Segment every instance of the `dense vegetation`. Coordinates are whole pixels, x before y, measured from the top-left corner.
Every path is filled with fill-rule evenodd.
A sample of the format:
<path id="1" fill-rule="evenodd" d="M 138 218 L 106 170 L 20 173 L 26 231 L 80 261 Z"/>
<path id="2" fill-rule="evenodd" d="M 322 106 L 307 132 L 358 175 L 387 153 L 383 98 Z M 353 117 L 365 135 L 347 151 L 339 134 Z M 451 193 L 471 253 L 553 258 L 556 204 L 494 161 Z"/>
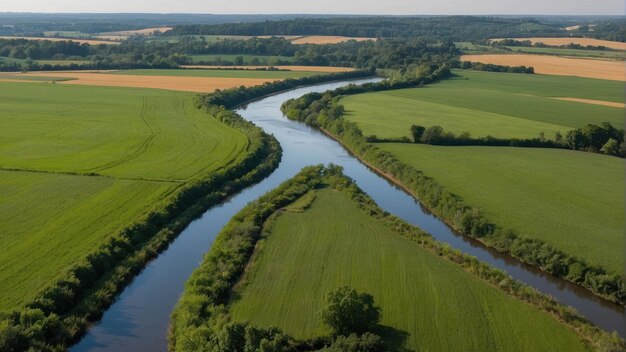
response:
<path id="1" fill-rule="evenodd" d="M 11 71 L 24 69 L 35 70 L 68 69 L 67 66 L 56 68 L 52 65 L 40 64 L 37 60 L 48 59 L 63 60 L 67 58 L 89 60 L 89 64 L 82 64 L 69 67 L 70 69 L 83 68 L 95 69 L 114 68 L 171 68 L 194 62 L 188 55 L 210 54 L 277 55 L 292 57 L 290 64 L 303 65 L 338 66 L 365 68 L 397 68 L 411 64 L 436 63 L 449 60 L 458 53 L 451 42 L 433 46 L 434 41 L 422 39 L 353 42 L 331 45 L 295 45 L 285 39 L 276 37 L 267 39 L 255 38 L 247 40 L 226 40 L 207 43 L 203 38 L 187 37 L 182 40 L 174 42 L 152 41 L 126 41 L 119 45 L 79 45 L 66 42 L 34 41 L 15 39 L 0 39 L 0 55 L 14 59 L 28 60 L 24 62 L 8 61 L 0 61 L 0 70 Z"/>
<path id="2" fill-rule="evenodd" d="M 52 14 L 40 13 L 20 13 L 2 12 L 0 16 L 0 35 L 18 35 L 39 36 L 48 31 L 63 32 L 78 32 L 88 34 L 94 34 L 104 32 L 119 31 L 168 26 L 179 24 L 211 24 L 256 22 L 272 20 L 292 19 L 298 17 L 332 17 L 330 16 L 283 15 L 227 15 L 205 14 L 150 14 L 144 13 L 140 14 L 134 13 L 99 14 L 89 13 L 56 13 Z"/>
<path id="3" fill-rule="evenodd" d="M 413 192 L 416 197 L 432 211 L 458 231 L 469 236 L 476 238 L 490 246 L 498 249 L 554 275 L 565 278 L 584 287 L 601 296 L 621 304 L 626 304 L 626 285 L 622 276 L 613 269 L 609 271 L 596 264 L 591 264 L 582 256 L 575 256 L 551 245 L 542 240 L 522 236 L 515 230 L 497 225 L 476 207 L 472 207 L 431 178 L 425 176 L 422 171 L 399 161 L 393 154 L 383 151 L 367 141 L 357 124 L 342 118 L 345 108 L 339 104 L 337 97 L 352 93 L 351 89 L 340 89 L 322 94 L 309 94 L 299 99 L 288 101 L 283 106 L 283 110 L 289 117 L 323 129 L 337 138 L 358 156 L 396 179 Z M 385 90 L 385 83 L 355 90 L 361 92 L 374 90 L 377 85 L 380 90 Z M 618 248 L 622 248 L 617 243 L 611 243 Z"/>
<path id="4" fill-rule="evenodd" d="M 547 316 L 507 296 L 505 292 L 557 316 L 580 333 L 594 349 L 603 345 L 618 349 L 624 344 L 620 339 L 590 326 L 575 313 L 474 258 L 449 249 L 419 230 L 382 211 L 335 167 L 326 168 L 307 167 L 294 178 L 250 204 L 234 217 L 222 231 L 201 265 L 186 284 L 186 289 L 172 316 L 170 349 L 177 351 L 224 351 L 224 336 L 230 336 L 233 329 L 253 329 L 274 332 L 280 331 L 285 352 L 318 350 L 329 343 L 331 351 L 379 351 L 398 350 L 407 337 L 418 342 L 418 347 L 457 350 L 463 346 L 479 346 L 492 338 L 477 337 L 486 305 L 494 309 L 492 319 L 510 319 L 511 324 L 523 324 L 523 328 L 497 331 L 522 334 L 534 329 L 542 330 L 531 338 L 503 338 L 501 346 L 511 346 L 512 341 L 543 348 L 552 344 L 585 350 L 576 336 Z M 372 334 L 354 335 L 332 339 L 323 336 L 331 331 L 318 328 L 325 319 L 324 298 L 329 291 L 350 282 L 362 290 L 371 290 L 382 308 L 382 325 L 373 329 L 388 346 L 376 348 L 380 343 Z M 465 338 L 450 338 L 461 332 L 454 328 L 431 334 L 434 319 L 449 327 L 453 320 L 448 313 L 459 314 L 457 324 L 470 334 Z M 466 296 L 472 303 L 450 304 L 444 315 L 441 305 L 427 303 L 429 299 L 440 299 L 439 295 L 449 296 L 455 291 L 455 298 L 447 297 L 449 303 Z M 395 283 L 403 282 L 402 289 L 392 284 L 382 287 L 376 283 L 387 276 Z M 369 299 L 365 297 L 363 310 L 374 320 Z M 422 285 L 419 279 L 403 274 L 426 275 L 431 282 Z M 459 309 L 478 309 L 483 313 L 459 313 Z M 438 309 L 438 314 L 413 311 L 417 309 Z M 403 317 L 419 323 L 418 333 Z M 409 288 L 429 291 L 410 294 L 404 292 Z M 476 297 L 486 298 L 480 309 L 476 304 Z M 469 287 L 481 293 L 467 295 Z M 411 326 L 410 335 L 399 330 Z M 387 274 L 374 274 L 384 268 L 388 268 Z M 432 287 L 439 287 L 438 294 L 432 295 Z M 506 309 L 508 313 L 498 313 L 496 307 Z M 269 326 L 278 324 L 285 332 Z M 371 330 L 352 326 L 351 330 Z M 353 347 L 367 345 L 373 349 Z M 358 234 L 358 241 L 349 234 Z M 486 285 L 483 279 L 495 286 Z"/>
<path id="5" fill-rule="evenodd" d="M 356 37 L 398 38 L 428 37 L 456 41 L 518 36 L 523 33 L 527 36 L 561 36 L 565 35 L 564 31 L 553 25 L 543 24 L 532 18 L 516 19 L 509 19 L 489 17 L 453 16 L 451 17 L 378 17 L 323 19 L 298 19 L 279 21 L 270 21 L 255 23 L 235 23 L 216 25 L 185 25 L 177 26 L 166 35 L 216 34 L 243 35 L 326 35 Z"/>

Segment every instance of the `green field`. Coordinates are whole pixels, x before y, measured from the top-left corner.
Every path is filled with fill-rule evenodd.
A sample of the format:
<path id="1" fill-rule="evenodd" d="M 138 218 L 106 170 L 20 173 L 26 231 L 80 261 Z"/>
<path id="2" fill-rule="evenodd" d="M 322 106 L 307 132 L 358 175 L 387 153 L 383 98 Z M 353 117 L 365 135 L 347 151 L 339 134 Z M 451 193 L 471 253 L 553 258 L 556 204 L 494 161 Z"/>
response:
<path id="1" fill-rule="evenodd" d="M 376 135 L 381 138 L 409 136 L 410 125 L 434 126 L 439 124 L 446 130 L 458 133 L 469 131 L 472 137 L 483 137 L 489 135 L 502 138 L 537 138 L 542 131 L 549 140 L 559 131 L 564 135 L 567 131 L 592 123 L 610 122 L 615 126 L 623 126 L 624 110 L 619 108 L 557 100 L 553 97 L 571 97 L 624 103 L 623 82 L 559 76 L 495 73 L 455 70 L 457 77 L 424 87 L 354 95 L 341 99 L 347 110 L 346 118 L 359 124 L 365 135 Z"/>
<path id="2" fill-rule="evenodd" d="M 276 79 L 300 78 L 321 74 L 318 72 L 296 71 L 278 71 L 256 70 L 230 70 L 224 69 L 220 70 L 200 69 L 134 69 L 130 70 L 118 71 L 117 74 L 132 75 L 161 76 L 196 77 L 236 78 L 247 78 Z"/>
<path id="3" fill-rule="evenodd" d="M 413 166 L 438 182 L 451 192 L 460 196 L 469 205 L 481 209 L 490 220 L 504 228 L 511 228 L 528 237 L 542 240 L 566 252 L 587 260 L 593 265 L 601 266 L 613 272 L 624 273 L 624 229 L 626 225 L 624 210 L 624 159 L 589 153 L 550 149 L 491 147 L 444 147 L 410 144 L 376 144 L 381 148 L 392 153 L 402 162 Z"/>
<path id="4" fill-rule="evenodd" d="M 194 95 L 160 90 L 0 82 L 0 194 L 0 268 L 0 311 L 20 308 L 48 285 L 62 277 L 69 266 L 83 258 L 111 236 L 158 205 L 161 200 L 195 177 L 207 175 L 238 161 L 249 144 L 246 137 L 195 108 Z"/>
<path id="5" fill-rule="evenodd" d="M 197 63 L 198 62 L 213 62 L 217 60 L 222 60 L 230 62 L 234 62 L 236 58 L 240 56 L 243 57 L 244 63 L 246 65 L 252 65 L 253 60 L 257 59 L 260 65 L 269 65 L 278 60 L 291 62 L 295 58 L 286 56 L 272 56 L 250 55 L 243 54 L 237 55 L 221 55 L 217 54 L 207 55 L 199 54 L 201 55 L 191 55 L 192 60 Z"/>
<path id="6" fill-rule="evenodd" d="M 236 291 L 230 309 L 235 320 L 250 321 L 253 325 L 278 327 L 297 338 L 310 338 L 329 333 L 319 320 L 318 313 L 328 292 L 340 286 L 349 285 L 372 294 L 382 310 L 384 328 L 380 332 L 388 340 L 401 341 L 400 336 L 406 335 L 406 347 L 411 350 L 428 351 L 585 351 L 576 333 L 544 313 L 505 294 L 452 263 L 441 258 L 394 232 L 384 224 L 367 215 L 344 193 L 327 189 L 317 191 L 311 207 L 304 211 L 297 207 L 280 215 L 272 223 L 257 247 L 254 257 Z"/>
<path id="7" fill-rule="evenodd" d="M 537 54 L 541 54 L 557 56 L 563 56 L 583 58 L 585 57 L 598 59 L 622 60 L 626 59 L 626 51 L 606 50 L 596 50 L 574 49 L 570 49 L 554 47 L 527 47 L 509 46 L 503 47 L 509 50 L 506 50 L 498 47 L 494 47 L 483 45 L 478 45 L 467 42 L 456 42 L 455 44 L 462 52 L 467 54 L 478 53 L 516 53 Z"/>

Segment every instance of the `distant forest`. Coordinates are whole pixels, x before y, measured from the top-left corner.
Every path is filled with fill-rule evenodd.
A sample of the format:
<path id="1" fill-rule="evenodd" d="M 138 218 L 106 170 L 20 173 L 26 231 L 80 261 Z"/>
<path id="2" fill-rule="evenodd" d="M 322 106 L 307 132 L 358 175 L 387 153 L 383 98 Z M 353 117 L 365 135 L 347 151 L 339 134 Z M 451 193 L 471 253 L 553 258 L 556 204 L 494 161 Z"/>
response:
<path id="1" fill-rule="evenodd" d="M 308 18 L 252 23 L 236 23 L 212 25 L 193 24 L 176 26 L 173 31 L 167 32 L 168 36 L 187 35 L 323 35 L 358 37 L 395 38 L 426 37 L 456 41 L 472 41 L 500 37 L 518 37 L 545 36 L 555 37 L 572 36 L 588 36 L 602 39 L 626 41 L 626 18 L 617 18 L 595 19 L 591 28 L 589 20 L 580 19 L 580 29 L 567 31 L 562 28 L 567 25 L 571 25 L 571 19 L 558 21 L 554 19 L 516 18 L 462 16 L 448 16 L 446 17 L 377 17 L 355 18 L 330 18 L 322 19 Z"/>

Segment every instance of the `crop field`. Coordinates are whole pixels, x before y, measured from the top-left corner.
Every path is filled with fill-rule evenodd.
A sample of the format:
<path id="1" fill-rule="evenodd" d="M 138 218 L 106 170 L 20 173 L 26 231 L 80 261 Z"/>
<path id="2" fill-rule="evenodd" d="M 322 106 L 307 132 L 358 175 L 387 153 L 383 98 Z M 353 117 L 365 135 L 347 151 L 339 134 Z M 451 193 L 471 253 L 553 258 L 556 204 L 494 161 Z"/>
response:
<path id="1" fill-rule="evenodd" d="M 558 46 L 572 44 L 576 44 L 584 46 L 602 46 L 613 49 L 618 50 L 626 50 L 626 43 L 613 41 L 603 40 L 591 38 L 580 38 L 566 37 L 556 38 L 538 37 L 533 38 L 511 38 L 520 41 L 531 41 L 533 44 L 540 43 L 551 46 Z M 493 41 L 500 41 L 504 39 L 498 38 L 496 39 L 490 39 Z"/>
<path id="2" fill-rule="evenodd" d="M 375 41 L 377 38 L 354 37 L 336 36 L 306 36 L 290 40 L 294 44 L 336 44 L 352 40 L 359 41 Z"/>
<path id="3" fill-rule="evenodd" d="M 528 237 L 542 240 L 566 252 L 587 260 L 594 265 L 603 267 L 613 272 L 624 273 L 623 250 L 626 243 L 622 232 L 626 225 L 624 210 L 624 159 L 596 154 L 552 149 L 492 147 L 442 147 L 413 144 L 377 144 L 381 149 L 391 152 L 402 162 L 414 166 L 474 207 L 481 209 L 490 220 L 504 228 L 511 228 Z"/>
<path id="4" fill-rule="evenodd" d="M 626 81 L 626 69 L 622 61 L 597 60 L 576 58 L 569 58 L 544 55 L 522 54 L 486 54 L 484 55 L 462 55 L 461 60 L 466 61 L 509 66 L 524 66 L 533 67 L 536 73 L 540 74 L 572 76 L 621 81 Z"/>
<path id="5" fill-rule="evenodd" d="M 273 68 L 280 70 L 295 71 L 310 72 L 323 73 L 334 73 L 354 71 L 354 68 L 346 67 L 322 66 L 293 66 L 289 65 L 281 66 L 282 65 L 274 66 L 227 66 L 205 65 L 185 65 L 181 68 L 219 70 L 229 69 L 246 70 L 264 70 L 268 69 Z"/>
<path id="6" fill-rule="evenodd" d="M 148 36 L 154 34 L 155 32 L 159 32 L 164 33 L 169 31 L 173 29 L 173 27 L 154 27 L 150 28 L 146 28 L 138 30 L 114 31 L 116 32 L 103 32 L 98 35 L 105 36 L 134 36 L 132 35 Z"/>
<path id="7" fill-rule="evenodd" d="M 318 312 L 325 303 L 326 293 L 345 284 L 370 293 L 382 310 L 381 334 L 389 340 L 398 343 L 405 339 L 407 349 L 425 351 L 552 351 L 556 350 L 579 351 L 585 350 L 576 333 L 542 312 L 503 293 L 449 262 L 440 258 L 398 234 L 382 223 L 370 217 L 343 193 L 332 190 L 318 190 L 310 207 L 305 210 L 286 211 L 275 219 L 258 246 L 246 273 L 239 284 L 230 309 L 234 319 L 238 321 L 250 321 L 253 325 L 278 327 L 297 338 L 311 338 L 330 333 L 319 320 Z"/>
<path id="8" fill-rule="evenodd" d="M 300 78 L 314 75 L 317 73 L 302 71 L 280 71 L 258 70 L 245 70 L 191 69 L 134 69 L 134 70 L 115 71 L 114 74 L 121 75 L 144 76 L 157 76 L 180 77 L 199 77 L 222 78 L 247 79 L 260 79 L 273 80 L 291 78 Z"/>
<path id="9" fill-rule="evenodd" d="M 535 54 L 540 54 L 558 56 L 582 58 L 588 58 L 614 60 L 622 60 L 626 59 L 626 51 L 604 50 L 567 49 L 566 48 L 550 47 L 530 47 L 508 46 L 505 47 L 508 51 L 495 47 L 483 45 L 477 45 L 470 42 L 455 42 L 455 46 L 462 50 L 466 54 L 478 54 L 482 53 L 503 54 L 512 53 Z"/>
<path id="10" fill-rule="evenodd" d="M 592 123 L 610 122 L 615 126 L 622 126 L 624 114 L 623 86 L 622 82 L 558 76 L 496 73 L 455 70 L 457 77 L 424 87 L 354 95 L 341 99 L 346 108 L 346 118 L 359 124 L 365 135 L 376 135 L 380 138 L 410 137 L 410 125 L 434 126 L 439 124 L 446 130 L 458 133 L 468 131 L 474 137 L 490 136 L 505 138 L 537 138 L 542 131 L 547 139 L 553 139 L 557 130 L 564 135 L 567 131 Z M 578 99 L 578 101 L 567 101 L 562 99 Z"/>
<path id="11" fill-rule="evenodd" d="M 4 249 L 0 255 L 0 311 L 19 308 L 52 282 L 62 277 L 69 266 L 84 257 L 101 243 L 156 206 L 190 179 L 208 174 L 236 162 L 247 148 L 248 142 L 244 135 L 218 122 L 196 108 L 193 94 L 146 89 L 114 88 L 37 83 L 14 83 L 0 82 L 0 123 L 0 194 L 0 246 Z"/>
<path id="12" fill-rule="evenodd" d="M 234 70 L 173 70 L 139 70 L 117 71 L 104 71 L 38 72 L 30 72 L 25 74 L 11 73 L 0 73 L 0 81 L 6 80 L 11 81 L 19 80 L 42 81 L 56 81 L 62 84 L 73 85 L 106 86 L 146 88 L 151 88 L 192 92 L 209 93 L 219 89 L 225 89 L 243 86 L 253 86 L 286 78 L 294 78 L 320 74 L 313 72 L 276 71 Z"/>
<path id="13" fill-rule="evenodd" d="M 562 56 L 583 57 L 587 57 L 601 59 L 622 60 L 626 59 L 626 52 L 624 51 L 591 50 L 575 49 L 550 48 L 528 47 L 517 47 L 509 46 L 508 48 L 514 52 L 517 52 L 531 54 L 541 54 Z"/>

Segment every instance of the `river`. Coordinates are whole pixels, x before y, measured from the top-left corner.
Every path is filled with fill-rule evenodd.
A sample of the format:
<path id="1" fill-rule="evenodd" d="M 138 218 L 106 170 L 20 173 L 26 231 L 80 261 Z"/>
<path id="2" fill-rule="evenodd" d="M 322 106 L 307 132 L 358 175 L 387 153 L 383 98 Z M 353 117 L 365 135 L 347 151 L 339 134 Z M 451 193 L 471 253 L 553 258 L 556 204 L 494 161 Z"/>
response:
<path id="1" fill-rule="evenodd" d="M 350 154 L 338 143 L 318 131 L 298 122 L 287 120 L 280 111 L 281 104 L 288 99 L 299 97 L 310 92 L 320 92 L 337 88 L 350 83 L 367 83 L 378 79 L 366 79 L 347 82 L 337 82 L 301 88 L 263 98 L 237 110 L 239 114 L 276 137 L 283 148 L 283 157 L 278 169 L 261 182 L 234 195 L 221 204 L 210 209 L 186 228 L 165 251 L 152 261 L 145 268 L 121 294 L 99 322 L 92 326 L 85 337 L 70 350 L 75 352 L 90 351 L 167 351 L 167 331 L 170 313 L 183 291 L 185 281 L 199 265 L 217 235 L 228 221 L 247 204 L 295 175 L 304 167 L 309 165 L 334 163 L 343 167 L 345 174 L 354 179 L 361 188 L 376 201 L 381 208 L 427 231 L 437 239 L 493 265 L 505 271 L 515 278 L 553 296 L 560 302 L 575 308 L 598 326 L 610 331 L 616 330 L 622 337 L 626 337 L 626 312 L 621 306 L 603 300 L 576 285 L 543 273 L 510 257 L 501 254 L 454 232 L 445 223 L 433 216 L 412 197 L 371 170 Z"/>

